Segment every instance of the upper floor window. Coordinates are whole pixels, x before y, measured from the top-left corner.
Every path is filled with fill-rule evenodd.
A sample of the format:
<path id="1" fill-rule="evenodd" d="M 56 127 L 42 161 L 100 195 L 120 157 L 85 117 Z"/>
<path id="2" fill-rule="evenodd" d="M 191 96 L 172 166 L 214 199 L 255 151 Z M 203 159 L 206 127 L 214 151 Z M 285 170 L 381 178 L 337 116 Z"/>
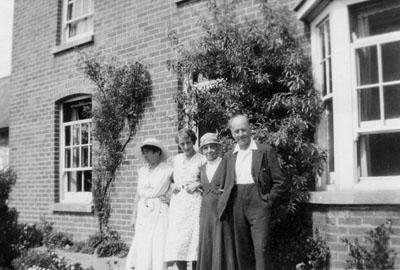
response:
<path id="1" fill-rule="evenodd" d="M 61 154 L 60 170 L 61 180 L 61 202 L 91 202 L 92 174 L 92 152 L 91 113 L 91 98 L 72 100 L 62 104 L 61 113 Z"/>
<path id="2" fill-rule="evenodd" d="M 359 137 L 358 146 L 358 162 L 360 178 L 400 176 L 400 170 L 398 165 L 400 161 L 400 42 L 400 1 L 384 0 L 386 1 L 373 1 L 363 2 L 349 7 L 351 40 L 351 46 L 355 64 L 354 68 L 355 78 L 354 86 L 358 109 L 358 124 L 357 132 Z"/>
<path id="3" fill-rule="evenodd" d="M 73 41 L 83 37 L 88 36 L 93 34 L 93 20 L 94 0 L 63 0 L 63 29 L 65 42 Z"/>

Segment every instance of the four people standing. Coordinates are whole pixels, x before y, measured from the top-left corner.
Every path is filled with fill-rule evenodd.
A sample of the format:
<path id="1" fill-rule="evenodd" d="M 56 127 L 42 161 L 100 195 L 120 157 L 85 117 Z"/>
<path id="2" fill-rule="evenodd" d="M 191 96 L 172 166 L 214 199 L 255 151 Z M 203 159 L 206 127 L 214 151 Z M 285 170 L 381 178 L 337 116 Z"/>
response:
<path id="1" fill-rule="evenodd" d="M 232 135 L 237 143 L 234 149 L 228 152 L 223 159 L 219 156 L 221 147 L 216 134 L 208 133 L 201 138 L 200 151 L 203 155 L 195 152 L 194 148 L 197 138 L 192 130 L 186 129 L 179 130 L 176 140 L 183 153 L 177 155 L 174 160 L 173 177 L 173 193 L 170 201 L 169 220 L 158 223 L 151 219 L 150 223 L 164 224 L 164 230 L 158 231 L 163 234 L 159 243 L 166 252 L 162 254 L 164 262 L 175 262 L 179 270 L 187 269 L 187 263 L 192 261 L 192 269 L 196 270 L 196 261 L 198 261 L 197 270 L 263 270 L 272 268 L 270 250 L 271 208 L 276 200 L 287 189 L 286 180 L 281 171 L 276 154 L 271 147 L 257 143 L 252 139 L 249 121 L 245 114 L 232 117 L 229 123 Z M 143 252 L 138 261 L 147 261 L 160 251 L 148 248 L 150 242 L 154 245 L 155 241 L 149 241 L 149 232 L 139 228 L 139 209 L 146 207 L 147 201 L 163 204 L 162 195 L 167 193 L 170 177 L 161 192 L 152 192 L 151 199 L 139 200 L 135 238 L 128 256 L 128 262 L 136 260 L 134 254 L 139 255 L 136 247 L 142 240 Z M 138 192 L 141 197 L 141 178 L 149 178 L 150 173 L 139 172 L 139 181 Z M 156 263 L 150 268 L 140 268 L 136 262 L 136 270 L 148 269 L 165 270 L 165 264 L 155 267 Z M 145 157 L 144 147 L 143 143 L 142 152 Z M 150 164 L 150 157 L 145 160 Z"/>

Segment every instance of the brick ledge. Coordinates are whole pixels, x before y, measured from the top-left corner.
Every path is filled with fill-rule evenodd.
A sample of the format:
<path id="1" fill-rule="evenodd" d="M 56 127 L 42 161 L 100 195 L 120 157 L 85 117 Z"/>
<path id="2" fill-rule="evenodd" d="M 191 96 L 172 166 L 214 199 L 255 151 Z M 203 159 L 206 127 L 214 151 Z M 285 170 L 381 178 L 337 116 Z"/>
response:
<path id="1" fill-rule="evenodd" d="M 92 213 L 93 211 L 93 204 L 91 203 L 56 203 L 52 205 L 51 210 L 53 212 L 71 212 L 88 213 Z"/>
<path id="2" fill-rule="evenodd" d="M 384 191 L 322 191 L 310 192 L 310 197 L 309 204 L 319 204 L 342 205 L 396 205 L 400 204 L 400 190 L 396 191 L 390 190 Z"/>

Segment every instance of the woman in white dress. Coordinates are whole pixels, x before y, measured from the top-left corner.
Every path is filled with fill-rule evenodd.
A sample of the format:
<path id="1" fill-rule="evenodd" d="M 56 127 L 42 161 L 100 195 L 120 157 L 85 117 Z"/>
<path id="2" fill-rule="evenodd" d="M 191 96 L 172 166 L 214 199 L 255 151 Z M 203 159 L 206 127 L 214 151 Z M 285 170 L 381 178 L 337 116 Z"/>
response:
<path id="1" fill-rule="evenodd" d="M 167 266 L 164 260 L 165 241 L 168 225 L 168 192 L 172 178 L 172 167 L 163 162 L 168 158 L 168 153 L 157 139 L 149 138 L 135 148 L 135 155 L 140 158 L 144 159 L 148 165 L 140 168 L 138 172 L 138 185 L 132 218 L 131 225 L 135 227 L 135 235 L 127 257 L 126 266 L 127 270 L 133 269 L 138 270 L 166 270 Z"/>
<path id="2" fill-rule="evenodd" d="M 176 141 L 183 153 L 177 155 L 174 159 L 174 170 L 173 174 L 174 182 L 174 191 L 170 201 L 169 218 L 169 224 L 166 243 L 165 261 L 176 264 L 179 270 L 186 270 L 188 261 L 192 263 L 192 269 L 196 269 L 196 264 L 198 251 L 199 235 L 199 218 L 202 196 L 200 188 L 200 174 L 199 167 L 206 162 L 205 158 L 194 150 L 194 145 L 196 142 L 197 138 L 194 132 L 188 129 L 181 129 L 176 137 Z"/>

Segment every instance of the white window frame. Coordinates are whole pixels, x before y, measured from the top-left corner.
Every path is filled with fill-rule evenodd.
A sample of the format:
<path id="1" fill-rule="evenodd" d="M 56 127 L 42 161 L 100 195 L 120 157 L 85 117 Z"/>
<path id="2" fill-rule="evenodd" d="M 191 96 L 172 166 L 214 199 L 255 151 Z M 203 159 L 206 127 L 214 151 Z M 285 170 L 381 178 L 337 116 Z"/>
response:
<path id="1" fill-rule="evenodd" d="M 63 14 L 62 19 L 62 40 L 66 43 L 72 42 L 93 35 L 93 26 L 94 4 L 94 0 L 63 0 L 63 4 L 62 11 Z M 68 20 L 68 5 L 72 4 L 73 6 L 76 1 L 88 1 L 90 2 L 89 7 L 89 11 L 84 14 L 82 14 L 78 17 L 73 18 Z M 69 37 L 69 33 L 71 25 L 78 22 L 87 19 L 91 19 L 92 21 L 92 28 L 82 33 L 72 37 Z M 82 7 L 83 9 L 83 5 L 82 3 Z"/>
<path id="2" fill-rule="evenodd" d="M 358 141 L 362 135 L 375 134 L 381 133 L 386 134 L 392 132 L 400 132 L 400 119 L 384 119 L 383 104 L 383 87 L 388 85 L 399 84 L 400 80 L 388 82 L 386 83 L 382 82 L 382 63 L 380 45 L 386 43 L 396 41 L 400 41 L 400 31 L 387 33 L 373 36 L 356 38 L 350 44 L 352 75 L 352 88 L 354 112 L 353 111 L 354 131 L 354 138 Z M 357 68 L 356 51 L 357 49 L 377 45 L 378 63 L 378 83 L 374 84 L 370 84 L 363 86 L 357 86 Z M 372 121 L 360 121 L 361 109 L 358 103 L 359 101 L 358 90 L 364 88 L 370 88 L 372 87 L 378 87 L 380 92 L 380 101 L 381 119 Z M 354 189 L 365 190 L 387 190 L 400 189 L 400 175 L 392 176 L 361 177 L 361 168 L 356 168 L 356 174 L 357 182 Z M 350 5 L 358 3 L 367 2 L 366 0 L 352 1 L 346 4 Z M 360 159 L 364 159 L 367 158 L 360 154 Z M 354 150 L 357 156 L 357 149 Z M 351 31 L 349 27 L 347 31 Z"/>
<path id="3" fill-rule="evenodd" d="M 86 166 L 81 166 L 73 168 L 65 168 L 65 153 L 66 148 L 71 148 L 72 150 L 72 144 L 70 147 L 65 147 L 65 129 L 67 126 L 80 125 L 84 124 L 89 123 L 88 140 L 88 159 L 90 162 L 92 158 L 92 154 L 91 127 L 92 119 L 85 119 L 63 123 L 64 109 L 64 104 L 85 99 L 91 96 L 85 96 L 81 97 L 70 99 L 64 102 L 60 106 L 60 161 L 59 165 L 60 171 L 60 202 L 63 203 L 86 203 L 84 204 L 92 203 L 92 192 L 68 192 L 68 185 L 67 174 L 68 172 L 87 171 L 92 171 L 92 166 L 91 162 Z M 81 142 L 74 147 L 79 147 L 79 152 L 80 162 L 82 162 L 81 156 L 81 147 L 82 145 Z M 81 138 L 81 132 L 79 135 L 79 141 Z M 71 150 L 71 160 L 73 155 Z"/>

